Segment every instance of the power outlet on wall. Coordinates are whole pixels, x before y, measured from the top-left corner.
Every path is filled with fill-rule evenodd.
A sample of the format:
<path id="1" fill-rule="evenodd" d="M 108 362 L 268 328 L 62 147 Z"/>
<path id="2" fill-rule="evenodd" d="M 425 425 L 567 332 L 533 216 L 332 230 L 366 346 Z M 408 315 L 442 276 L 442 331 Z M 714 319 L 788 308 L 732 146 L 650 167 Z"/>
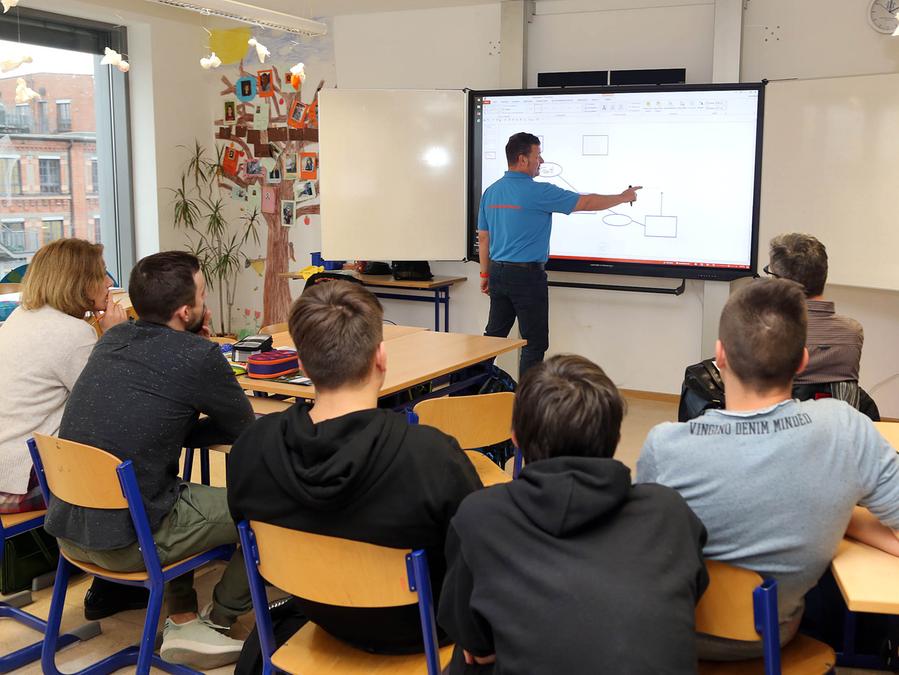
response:
<path id="1" fill-rule="evenodd" d="M 501 41 L 497 40 L 496 41 L 490 40 L 492 41 L 488 41 L 488 56 L 495 56 L 501 54 Z"/>

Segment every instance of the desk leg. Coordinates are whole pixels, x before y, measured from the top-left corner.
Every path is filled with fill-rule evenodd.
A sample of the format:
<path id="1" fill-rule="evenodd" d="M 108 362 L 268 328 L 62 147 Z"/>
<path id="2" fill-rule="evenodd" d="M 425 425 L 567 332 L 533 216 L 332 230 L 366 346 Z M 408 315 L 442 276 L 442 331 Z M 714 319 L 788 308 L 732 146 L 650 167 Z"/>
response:
<path id="1" fill-rule="evenodd" d="M 435 323 L 434 328 L 435 332 L 439 332 L 440 330 L 439 314 L 440 304 L 440 293 L 439 289 L 434 289 L 434 297 Z"/>
<path id="2" fill-rule="evenodd" d="M 880 655 L 870 654 L 860 654 L 856 652 L 856 614 L 847 608 L 844 615 L 842 651 L 836 653 L 838 666 L 844 667 L 880 670 L 889 670 Z"/>
<path id="3" fill-rule="evenodd" d="M 449 287 L 443 288 L 444 315 L 444 332 L 449 332 Z"/>

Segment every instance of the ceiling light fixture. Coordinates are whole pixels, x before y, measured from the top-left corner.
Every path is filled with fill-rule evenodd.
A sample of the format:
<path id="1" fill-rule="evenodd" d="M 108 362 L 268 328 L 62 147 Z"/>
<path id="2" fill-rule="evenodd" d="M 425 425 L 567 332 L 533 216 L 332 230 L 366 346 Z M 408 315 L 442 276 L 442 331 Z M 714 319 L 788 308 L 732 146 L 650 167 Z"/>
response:
<path id="1" fill-rule="evenodd" d="M 154 3 L 196 12 L 201 14 L 223 18 L 249 24 L 313 37 L 325 35 L 327 31 L 326 24 L 281 12 L 262 8 L 236 0 L 196 0 L 192 1 L 178 0 L 146 0 Z"/>

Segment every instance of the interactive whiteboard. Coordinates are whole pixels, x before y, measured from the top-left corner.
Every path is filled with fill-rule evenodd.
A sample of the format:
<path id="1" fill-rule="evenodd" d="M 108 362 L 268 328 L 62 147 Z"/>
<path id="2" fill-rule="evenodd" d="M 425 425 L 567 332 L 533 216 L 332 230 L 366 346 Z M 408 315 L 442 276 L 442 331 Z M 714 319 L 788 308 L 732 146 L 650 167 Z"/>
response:
<path id="1" fill-rule="evenodd" d="M 615 194 L 632 185 L 644 185 L 637 201 L 605 211 L 553 215 L 549 269 L 712 279 L 731 279 L 752 274 L 756 264 L 757 227 L 760 173 L 762 85 L 725 85 L 603 88 L 599 89 L 472 92 L 470 100 L 471 151 L 469 232 L 472 258 L 476 255 L 477 210 L 482 192 L 508 168 L 503 146 L 512 134 L 526 130 L 540 138 L 544 163 L 537 179 L 580 193 Z"/>

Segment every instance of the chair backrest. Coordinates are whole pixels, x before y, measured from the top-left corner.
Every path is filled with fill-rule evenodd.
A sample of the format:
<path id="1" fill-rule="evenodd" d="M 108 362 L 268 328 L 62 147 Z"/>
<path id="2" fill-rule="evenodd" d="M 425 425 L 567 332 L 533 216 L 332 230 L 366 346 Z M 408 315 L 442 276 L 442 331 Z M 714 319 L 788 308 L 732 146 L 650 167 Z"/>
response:
<path id="1" fill-rule="evenodd" d="M 260 329 L 260 334 L 273 335 L 276 333 L 282 333 L 288 331 L 288 326 L 287 322 L 282 322 L 278 323 L 272 324 L 264 326 Z"/>
<path id="2" fill-rule="evenodd" d="M 414 411 L 418 416 L 419 423 L 435 427 L 448 434 L 455 437 L 463 449 L 481 448 L 508 440 L 511 436 L 512 411 L 514 402 L 514 392 L 501 392 L 488 394 L 435 398 L 424 401 L 415 406 Z"/>
<path id="3" fill-rule="evenodd" d="M 413 604 L 418 601 L 417 592 L 410 590 L 407 560 L 410 550 L 389 548 L 361 542 L 308 533 L 252 520 L 250 524 L 254 534 L 258 553 L 258 569 L 263 578 L 279 588 L 296 596 L 319 603 L 349 607 L 386 607 Z"/>
<path id="4" fill-rule="evenodd" d="M 117 471 L 121 461 L 112 454 L 94 447 L 42 434 L 34 433 L 34 440 L 40 457 L 47 486 L 54 496 L 72 505 L 89 508 L 104 509 L 123 509 L 128 508 Z"/>

